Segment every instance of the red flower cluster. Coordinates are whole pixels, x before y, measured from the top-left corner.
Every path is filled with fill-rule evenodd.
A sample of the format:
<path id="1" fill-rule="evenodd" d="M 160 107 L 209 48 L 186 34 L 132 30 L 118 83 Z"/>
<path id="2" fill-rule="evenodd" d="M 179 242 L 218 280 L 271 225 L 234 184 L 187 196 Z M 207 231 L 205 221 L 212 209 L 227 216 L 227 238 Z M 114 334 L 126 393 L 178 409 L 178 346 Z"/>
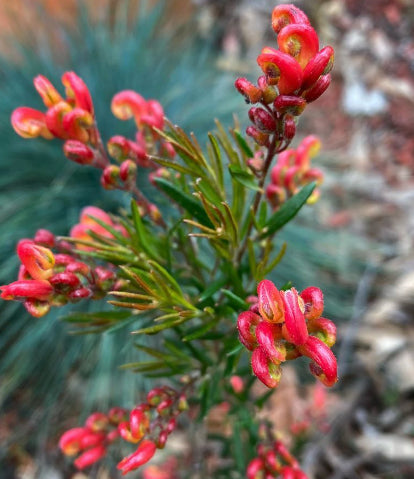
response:
<path id="1" fill-rule="evenodd" d="M 177 416 L 188 407 L 185 396 L 168 387 L 153 388 L 147 395 L 147 401 L 138 405 L 129 412 L 120 408 L 112 408 L 107 415 L 99 412 L 92 414 L 86 421 L 84 427 L 71 429 L 64 433 L 59 442 L 59 446 L 64 454 L 70 456 L 80 453 L 83 453 L 73 462 L 78 469 L 86 468 L 99 460 L 106 454 L 107 446 L 115 440 L 120 438 L 128 442 L 138 444 L 137 450 L 120 461 L 117 467 L 122 471 L 123 475 L 138 468 L 149 461 L 158 449 L 164 448 L 169 435 L 176 428 Z"/>
<path id="2" fill-rule="evenodd" d="M 258 457 L 254 458 L 248 465 L 246 473 L 247 479 L 275 479 L 279 478 L 284 479 L 308 479 L 306 474 L 299 468 L 299 463 L 286 447 L 281 441 L 275 441 L 272 446 L 266 446 L 261 443 L 258 447 Z"/>
<path id="3" fill-rule="evenodd" d="M 82 299 L 98 299 L 114 287 L 116 279 L 115 272 L 107 267 L 89 265 L 82 261 L 79 255 L 73 251 L 73 245 L 64 241 L 60 241 L 48 230 L 41 229 L 36 232 L 34 239 L 22 239 L 17 246 L 17 253 L 22 264 L 20 268 L 17 281 L 0 287 L 2 299 L 22 301 L 27 310 L 32 316 L 41 317 L 48 313 L 51 306 L 61 306 L 69 302 L 76 302 Z M 94 216 L 106 222 L 105 219 L 110 218 L 104 211 L 94 207 L 88 207 L 83 210 L 81 218 L 81 224 L 75 226 L 72 231 L 73 236 L 80 239 L 87 239 L 88 231 L 92 231 L 97 234 L 108 236 L 107 230 L 96 223 L 88 215 Z M 56 254 L 52 252 L 52 248 L 56 250 Z"/>
<path id="4" fill-rule="evenodd" d="M 290 197 L 297 193 L 299 189 L 310 182 L 315 181 L 320 185 L 323 180 L 323 175 L 322 171 L 316 168 L 311 168 L 310 161 L 318 152 L 320 148 L 320 142 L 318 138 L 314 136 L 308 136 L 303 139 L 298 148 L 285 150 L 278 156 L 276 164 L 271 171 L 271 182 L 266 189 L 266 194 L 268 199 L 274 208 L 278 208 L 282 204 Z M 319 197 L 319 190 L 316 188 L 308 200 L 308 203 L 315 203 Z"/>
<path id="5" fill-rule="evenodd" d="M 258 301 L 247 311 L 243 312 L 239 315 L 237 324 L 240 340 L 245 347 L 252 351 L 251 363 L 254 374 L 269 388 L 273 388 L 278 385 L 281 375 L 281 363 L 304 355 L 311 359 L 310 369 L 311 373 L 327 386 L 333 386 L 337 380 L 337 361 L 330 348 L 334 345 L 336 338 L 336 328 L 333 322 L 328 319 L 321 317 L 324 305 L 322 290 L 316 287 L 308 287 L 299 294 L 294 288 L 280 292 L 270 280 L 263 280 L 257 285 Z"/>
<path id="6" fill-rule="evenodd" d="M 291 4 L 283 4 L 275 7 L 272 14 L 272 26 L 277 36 L 278 49 L 265 46 L 257 59 L 258 64 L 265 75 L 258 78 L 256 86 L 244 78 L 237 79 L 235 85 L 238 91 L 245 96 L 247 103 L 259 103 L 263 106 L 250 108 L 249 115 L 253 125 L 247 128 L 246 133 L 254 139 L 259 145 L 268 146 L 270 142 L 270 135 L 277 135 L 277 140 L 288 145 L 296 133 L 296 119 L 303 111 L 307 104 L 316 100 L 329 86 L 331 78 L 329 73 L 333 66 L 334 54 L 332 47 L 328 46 L 319 51 L 319 40 L 316 31 L 312 28 L 306 15 L 298 8 Z"/>
<path id="7" fill-rule="evenodd" d="M 19 107 L 12 113 L 11 122 L 16 132 L 24 138 L 34 138 L 40 136 L 47 139 L 59 138 L 64 141 L 63 150 L 66 157 L 70 160 L 83 165 L 90 165 L 102 170 L 101 185 L 106 189 L 116 189 L 132 192 L 135 196 L 143 214 L 149 214 L 154 221 L 161 222 L 160 214 L 156 206 L 150 203 L 136 187 L 137 166 L 156 168 L 157 167 L 150 159 L 151 155 L 165 155 L 173 157 L 175 152 L 171 144 L 161 139 L 159 133 L 164 127 L 164 110 L 157 100 L 146 100 L 137 93 L 129 90 L 122 91 L 114 96 L 111 106 L 113 113 L 117 118 L 125 120 L 133 117 L 138 130 L 134 142 L 122 136 L 113 136 L 108 142 L 107 146 L 109 157 L 104 147 L 100 133 L 97 127 L 91 95 L 85 83 L 73 72 L 65 72 L 61 80 L 66 89 L 66 98 L 62 97 L 48 79 L 40 75 L 34 79 L 34 84 L 48 111 L 43 112 L 27 107 Z M 109 156 L 115 160 L 116 164 L 111 163 Z"/>

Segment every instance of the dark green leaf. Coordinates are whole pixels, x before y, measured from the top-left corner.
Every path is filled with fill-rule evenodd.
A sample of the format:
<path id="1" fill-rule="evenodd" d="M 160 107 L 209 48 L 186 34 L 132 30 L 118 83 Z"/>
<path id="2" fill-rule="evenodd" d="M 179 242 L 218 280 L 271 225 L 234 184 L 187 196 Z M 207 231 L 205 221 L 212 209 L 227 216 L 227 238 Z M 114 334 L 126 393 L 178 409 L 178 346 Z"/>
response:
<path id="1" fill-rule="evenodd" d="M 295 195 L 283 204 L 278 211 L 271 216 L 265 226 L 266 230 L 262 233 L 261 238 L 264 238 L 273 234 L 280 229 L 294 217 L 304 205 L 316 187 L 316 182 L 312 182 L 304 187 Z"/>
<path id="2" fill-rule="evenodd" d="M 239 146 L 248 158 L 253 158 L 254 154 L 247 142 L 245 138 L 242 136 L 238 130 L 234 130 L 233 133 L 236 140 Z"/>

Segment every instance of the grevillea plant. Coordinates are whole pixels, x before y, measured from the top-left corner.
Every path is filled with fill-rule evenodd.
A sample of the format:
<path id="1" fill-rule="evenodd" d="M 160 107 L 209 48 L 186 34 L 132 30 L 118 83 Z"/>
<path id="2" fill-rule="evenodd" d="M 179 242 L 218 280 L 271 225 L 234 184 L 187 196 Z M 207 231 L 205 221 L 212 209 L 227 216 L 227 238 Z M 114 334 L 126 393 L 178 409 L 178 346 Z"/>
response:
<path id="1" fill-rule="evenodd" d="M 256 60 L 263 73 L 254 84 L 245 78 L 237 78 L 235 87 L 251 105 L 246 137 L 235 127 L 227 131 L 217 122 L 216 133 L 210 133 L 204 149 L 195 137 L 168 121 L 158 100 L 147 100 L 131 89 L 115 94 L 110 109 L 119 120 L 133 120 L 137 130 L 134 138 L 115 135 L 104 143 L 99 130 L 91 95 L 83 80 L 73 72 L 63 74 L 64 96 L 43 76 L 36 77 L 33 82 L 45 105 L 45 112 L 22 106 L 13 111 L 11 121 L 16 132 L 23 137 L 63 140 L 63 151 L 68 160 L 102 170 L 101 184 L 104 188 L 121 190 L 131 195 L 131 211 L 113 215 L 95 206 L 86 206 L 67 237 L 58 237 L 43 228 L 18 243 L 17 250 L 21 265 L 16 282 L 1 287 L 2 299 L 21 301 L 31 315 L 40 319 L 53 307 L 105 297 L 111 307 L 102 312 L 74 312 L 63 318 L 86 333 L 100 333 L 122 328 L 136 337 L 135 347 L 149 359 L 124 365 L 127 370 L 160 380 L 142 402 L 142 392 L 136 391 L 139 404 L 129 410 L 115 404 L 107 413 L 95 412 L 81 425 L 62 433 L 59 445 L 64 455 L 75 456 L 74 465 L 82 470 L 102 459 L 116 440 L 134 444 L 132 452 L 117 464 L 123 475 L 142 466 L 164 447 L 171 432 L 186 425 L 186 417 L 203 419 L 213 407 L 225 403 L 232 434 L 223 434 L 225 462 L 218 461 L 214 477 L 230 477 L 302 479 L 307 476 L 266 419 L 256 419 L 256 410 L 270 397 L 254 388 L 256 377 L 273 392 L 281 379 L 282 363 L 304 356 L 310 359 L 310 372 L 328 388 L 337 382 L 337 364 L 332 349 L 336 339 L 336 326 L 323 316 L 324 302 L 322 290 L 312 285 L 299 292 L 292 284 L 278 285 L 277 267 L 288 246 L 278 241 L 277 233 L 308 203 L 312 204 L 320 194 L 316 188 L 323 178 L 322 172 L 309 164 L 320 148 L 319 139 L 309 135 L 295 148 L 289 148 L 296 134 L 298 118 L 308 104 L 316 100 L 329 86 L 334 53 L 330 46 L 320 49 L 318 36 L 304 13 L 293 5 L 279 5 L 273 9 L 272 22 L 279 48 L 265 47 Z M 168 472 L 156 466 L 144 470 L 145 477 L 188 477 L 176 461 Z M 137 176 L 153 185 L 145 195 L 137 185 Z"/>

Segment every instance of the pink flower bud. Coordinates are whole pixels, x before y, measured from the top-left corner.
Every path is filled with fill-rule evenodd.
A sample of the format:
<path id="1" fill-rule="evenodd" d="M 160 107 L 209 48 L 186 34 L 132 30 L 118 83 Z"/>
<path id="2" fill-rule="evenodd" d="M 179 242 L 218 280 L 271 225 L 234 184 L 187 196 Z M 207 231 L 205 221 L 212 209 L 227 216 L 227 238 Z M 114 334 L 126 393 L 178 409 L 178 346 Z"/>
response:
<path id="1" fill-rule="evenodd" d="M 246 471 L 246 475 L 247 479 L 265 479 L 265 466 L 264 461 L 260 458 L 254 458 L 249 464 Z"/>
<path id="2" fill-rule="evenodd" d="M 96 267 L 94 271 L 96 278 L 96 283 L 100 289 L 105 290 L 109 290 L 113 284 L 116 278 L 116 276 L 114 272 L 110 270 L 103 267 Z"/>
<path id="3" fill-rule="evenodd" d="M 55 245 L 55 238 L 54 234 L 49 231 L 45 229 L 41 229 L 37 230 L 34 237 L 34 241 L 35 243 L 48 248 L 53 248 Z"/>
<path id="4" fill-rule="evenodd" d="M 94 114 L 94 110 L 91 95 L 86 85 L 82 79 L 77 75 L 73 72 L 65 72 L 62 77 L 62 82 L 66 89 L 66 94 L 69 99 L 73 99 L 76 107 L 86 111 L 92 115 Z"/>
<path id="5" fill-rule="evenodd" d="M 238 78 L 235 82 L 235 86 L 238 91 L 244 96 L 247 103 L 255 103 L 259 102 L 262 98 L 262 92 L 260 88 L 258 88 L 250 82 L 245 78 Z"/>
<path id="6" fill-rule="evenodd" d="M 256 127 L 252 126 L 250 126 L 246 128 L 246 134 L 254 139 L 255 142 L 261 146 L 265 146 L 269 144 L 269 135 L 266 133 L 259 131 Z"/>
<path id="7" fill-rule="evenodd" d="M 50 310 L 50 303 L 45 301 L 41 301 L 34 299 L 30 298 L 25 301 L 24 302 L 24 306 L 28 313 L 32 316 L 38 318 L 42 317 L 47 314 Z"/>
<path id="8" fill-rule="evenodd" d="M 286 115 L 284 119 L 283 126 L 283 137 L 288 140 L 292 140 L 294 138 L 296 131 L 296 123 L 294 117 L 289 115 Z"/>
<path id="9" fill-rule="evenodd" d="M 306 106 L 306 101 L 302 97 L 287 95 L 279 95 L 274 102 L 274 106 L 277 111 L 281 113 L 288 113 L 294 116 L 299 116 L 304 110 Z"/>
<path id="10" fill-rule="evenodd" d="M 302 69 L 298 62 L 290 55 L 281 51 L 269 47 L 265 47 L 257 58 L 257 62 L 264 73 L 270 85 L 277 85 L 280 94 L 285 94 L 289 95 L 299 89 L 301 85 L 303 77 Z"/>
<path id="11" fill-rule="evenodd" d="M 238 315 L 237 326 L 240 338 L 245 346 L 250 350 L 252 350 L 256 347 L 257 343 L 255 332 L 257 326 L 261 320 L 260 316 L 251 311 L 245 311 Z"/>
<path id="12" fill-rule="evenodd" d="M 38 280 L 51 278 L 50 277 L 53 273 L 53 269 L 55 262 L 54 256 L 51 250 L 42 246 L 36 244 L 31 240 L 21 240 L 18 244 L 16 249 L 19 257 L 22 263 L 33 278 Z"/>
<path id="13" fill-rule="evenodd" d="M 143 440 L 140 444 L 135 452 L 125 458 L 119 463 L 118 462 L 117 468 L 121 470 L 123 475 L 129 472 L 138 468 L 149 461 L 154 455 L 156 451 L 156 446 L 154 442 L 149 440 Z"/>
<path id="14" fill-rule="evenodd" d="M 49 281 L 56 291 L 60 293 L 68 293 L 76 289 L 80 284 L 80 280 L 75 274 L 66 272 L 61 272 L 63 273 L 58 273 L 52 276 Z"/>
<path id="15" fill-rule="evenodd" d="M 112 424 L 117 425 L 121 422 L 126 420 L 127 416 L 127 411 L 124 409 L 119 407 L 115 407 L 109 410 L 108 417 L 109 420 Z"/>
<path id="16" fill-rule="evenodd" d="M 63 146 L 63 150 L 66 157 L 70 160 L 83 165 L 92 164 L 94 159 L 94 154 L 93 150 L 86 145 L 80 141 L 76 140 L 67 140 Z"/>
<path id="17" fill-rule="evenodd" d="M 110 444 L 116 440 L 119 439 L 120 435 L 118 430 L 116 429 L 115 429 L 111 431 L 106 435 L 106 441 L 109 445 Z"/>
<path id="18" fill-rule="evenodd" d="M 88 417 L 85 423 L 85 426 L 90 430 L 94 432 L 103 431 L 108 427 L 109 421 L 107 416 L 103 413 L 99 412 L 95 412 Z"/>
<path id="19" fill-rule="evenodd" d="M 277 125 L 275 120 L 273 116 L 268 112 L 262 108 L 254 107 L 249 110 L 249 116 L 251 120 L 260 131 L 267 133 L 272 133 L 276 131 Z"/>
<path id="20" fill-rule="evenodd" d="M 275 441 L 275 442 L 273 447 L 276 453 L 282 456 L 283 460 L 293 467 L 296 468 L 299 466 L 298 462 L 295 458 L 289 451 L 283 442 L 279 440 Z"/>
<path id="21" fill-rule="evenodd" d="M 279 384 L 281 376 L 281 369 L 279 365 L 275 364 L 269 360 L 265 351 L 260 347 L 258 347 L 253 351 L 251 359 L 251 363 L 253 372 L 259 380 L 269 388 L 275 388 Z"/>
<path id="22" fill-rule="evenodd" d="M 84 287 L 82 287 L 70 292 L 68 296 L 68 297 L 72 302 L 76 302 L 83 299 L 88 299 L 92 297 L 93 293 L 93 292 L 90 288 Z"/>
<path id="23" fill-rule="evenodd" d="M 40 136 L 46 139 L 52 139 L 53 135 L 46 125 L 46 115 L 43 113 L 35 109 L 26 107 L 19 107 L 12 112 L 11 119 L 12 125 L 16 133 L 24 138 L 35 138 Z"/>
<path id="24" fill-rule="evenodd" d="M 297 346 L 305 343 L 308 338 L 308 334 L 307 327 L 303 310 L 303 302 L 300 298 L 295 288 L 282 292 L 282 296 L 285 313 L 285 322 L 283 325 L 283 333 L 286 339 L 287 340 Z"/>
<path id="25" fill-rule="evenodd" d="M 164 399 L 156 408 L 157 411 L 159 415 L 164 417 L 169 415 L 171 412 L 171 408 L 173 404 L 173 400 L 170 398 L 166 399 Z"/>
<path id="26" fill-rule="evenodd" d="M 86 451 L 77 458 L 74 462 L 75 467 L 80 470 L 82 470 L 90 466 L 98 461 L 103 458 L 106 454 L 106 449 L 103 445 L 99 445 Z"/>
<path id="27" fill-rule="evenodd" d="M 110 190 L 118 188 L 119 180 L 120 171 L 119 173 L 119 167 L 115 165 L 108 165 L 104 170 L 101 177 L 101 184 L 104 189 Z"/>
<path id="28" fill-rule="evenodd" d="M 131 185 L 135 184 L 136 180 L 137 172 L 137 167 L 135 163 L 131 160 L 127 159 L 128 160 L 123 161 L 121 165 L 120 164 L 119 175 L 120 179 L 127 185 Z"/>
<path id="29" fill-rule="evenodd" d="M 317 33 L 310 25 L 304 24 L 291 24 L 284 27 L 279 33 L 277 39 L 280 51 L 288 54 L 295 58 L 303 70 L 308 63 L 319 51 L 319 41 Z"/>
<path id="30" fill-rule="evenodd" d="M 164 388 L 156 387 L 158 388 L 154 388 L 148 392 L 147 397 L 147 402 L 151 407 L 155 407 L 159 405 L 167 396 L 167 394 Z"/>
<path id="31" fill-rule="evenodd" d="M 138 442 L 143 438 L 141 437 L 136 438 L 136 437 L 132 435 L 130 428 L 130 424 L 128 421 L 124 421 L 118 424 L 118 431 L 121 437 L 126 441 L 132 443 L 136 443 Z"/>
<path id="32" fill-rule="evenodd" d="M 149 417 L 144 409 L 139 407 L 132 410 L 129 417 L 130 425 L 130 429 L 132 436 L 136 439 L 141 439 L 149 431 L 150 421 Z"/>
<path id="33" fill-rule="evenodd" d="M 105 441 L 107 435 L 101 432 L 96 432 L 88 431 L 80 440 L 80 449 L 83 450 L 91 448 L 101 444 Z"/>
<path id="34" fill-rule="evenodd" d="M 280 323 L 284 321 L 284 306 L 280 292 L 272 282 L 268 280 L 264 280 L 259 283 L 257 288 L 259 308 L 260 314 L 263 319 L 272 323 Z"/>
<path id="35" fill-rule="evenodd" d="M 92 115 L 87 111 L 80 108 L 74 108 L 63 116 L 62 125 L 67 137 L 71 139 L 77 140 L 84 143 L 88 142 L 90 136 L 88 131 L 94 124 L 94 120 Z"/>
<path id="36" fill-rule="evenodd" d="M 66 266 L 75 261 L 75 259 L 71 256 L 67 254 L 60 253 L 55 255 L 55 265 L 58 266 Z"/>
<path id="37" fill-rule="evenodd" d="M 168 434 L 170 434 L 175 430 L 177 425 L 177 421 L 176 418 L 172 418 L 168 421 L 167 425 L 166 430 Z"/>
<path id="38" fill-rule="evenodd" d="M 244 388 L 244 384 L 243 380 L 240 376 L 234 375 L 230 377 L 230 384 L 235 394 L 240 394 L 243 392 Z"/>
<path id="39" fill-rule="evenodd" d="M 278 94 L 278 93 L 274 86 L 270 85 L 269 84 L 266 78 L 266 76 L 260 76 L 258 79 L 258 85 L 260 89 L 262 92 L 262 99 L 263 103 L 268 104 L 272 103 L 276 98 Z"/>
<path id="40" fill-rule="evenodd" d="M 141 115 L 145 113 L 147 109 L 146 101 L 142 96 L 135 92 L 131 90 L 125 90 L 116 94 L 113 98 L 111 104 L 111 110 L 115 117 L 122 120 L 126 120 L 132 118 L 139 119 Z"/>
<path id="41" fill-rule="evenodd" d="M 319 288 L 315 287 L 308 287 L 299 294 L 303 301 L 305 309 L 304 313 L 305 319 L 309 320 L 319 318 L 322 314 L 324 306 L 323 292 Z"/>
<path id="42" fill-rule="evenodd" d="M 322 341 L 330 348 L 335 344 L 336 340 L 336 327 L 334 323 L 327 318 L 319 317 L 308 321 L 308 328 L 309 332 L 318 337 Z"/>
<path id="43" fill-rule="evenodd" d="M 67 102 L 63 101 L 56 104 L 52 107 L 47 110 L 45 119 L 47 127 L 52 134 L 56 137 L 62 139 L 69 139 L 70 137 L 69 133 L 65 129 L 63 125 L 64 116 L 70 112 L 72 108 Z"/>
<path id="44" fill-rule="evenodd" d="M 330 348 L 323 342 L 315 336 L 309 336 L 305 344 L 298 346 L 298 348 L 302 354 L 308 356 L 313 361 L 310 365 L 310 372 L 317 378 L 326 386 L 331 387 L 337 382 L 337 362 L 335 357 Z"/>
<path id="45" fill-rule="evenodd" d="M 328 46 L 324 48 L 312 58 L 306 66 L 303 73 L 303 78 L 302 89 L 305 90 L 313 86 L 317 82 L 321 75 L 326 75 L 332 70 L 334 62 L 334 51 L 332 47 Z"/>
<path id="46" fill-rule="evenodd" d="M 280 325 L 273 324 L 266 321 L 261 321 L 256 328 L 256 335 L 258 343 L 261 348 L 266 354 L 269 360 L 274 363 L 278 364 L 286 359 L 286 348 L 282 340 L 281 327 Z"/>
<path id="47" fill-rule="evenodd" d="M 70 273 L 78 274 L 83 276 L 86 277 L 90 272 L 90 267 L 86 264 L 82 262 L 76 261 L 74 261 L 66 266 L 65 271 L 65 272 Z"/>
<path id="48" fill-rule="evenodd" d="M 61 437 L 59 441 L 59 447 L 66 456 L 72 456 L 78 453 L 81 449 L 80 443 L 83 437 L 88 434 L 88 430 L 85 428 L 72 428 L 65 432 Z"/>
<path id="49" fill-rule="evenodd" d="M 46 107 L 49 108 L 53 106 L 57 103 L 63 100 L 61 96 L 57 91 L 50 81 L 45 77 L 41 75 L 37 75 L 33 80 L 35 88 L 41 97 Z"/>
<path id="50" fill-rule="evenodd" d="M 281 478 L 284 479 L 295 479 L 296 477 L 295 473 L 295 469 L 292 468 L 287 466 L 284 466 L 281 470 Z"/>
<path id="51" fill-rule="evenodd" d="M 277 6 L 273 9 L 272 16 L 272 27 L 274 31 L 278 34 L 282 28 L 290 24 L 296 24 L 301 23 L 306 24 L 310 24 L 309 20 L 305 13 L 293 4 L 282 4 Z"/>
<path id="52" fill-rule="evenodd" d="M 316 83 L 309 89 L 302 93 L 303 98 L 309 103 L 313 102 L 317 99 L 326 91 L 329 86 L 331 82 L 331 74 L 322 75 Z"/>

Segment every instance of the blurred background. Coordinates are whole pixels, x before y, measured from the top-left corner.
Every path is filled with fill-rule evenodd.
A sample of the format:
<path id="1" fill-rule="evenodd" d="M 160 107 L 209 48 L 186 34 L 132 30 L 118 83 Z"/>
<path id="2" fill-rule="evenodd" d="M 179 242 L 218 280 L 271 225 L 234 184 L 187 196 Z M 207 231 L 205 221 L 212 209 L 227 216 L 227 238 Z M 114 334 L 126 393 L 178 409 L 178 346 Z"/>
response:
<path id="1" fill-rule="evenodd" d="M 333 46 L 336 53 L 333 83 L 326 93 L 303 113 L 294 146 L 308 133 L 320 136 L 324 148 L 314 162 L 326 175 L 319 203 L 305 208 L 297 221 L 285 229 L 280 239 L 289 241 L 288 252 L 272 278 L 280 285 L 290 280 L 300 289 L 312 284 L 323 288 L 326 300 L 326 316 L 341 324 L 336 351 L 340 366 L 340 381 L 329 402 L 332 419 L 328 433 L 317 433 L 302 450 L 302 463 L 311 478 L 413 478 L 414 472 L 414 258 L 413 254 L 414 204 L 414 5 L 412 0 L 315 0 L 294 2 L 307 13 L 323 44 Z M 0 0 L 0 233 L 0 284 L 15 280 L 18 264 L 14 251 L 18 238 L 31 237 L 40 226 L 64 235 L 77 220 L 81 207 L 92 204 L 114 212 L 127 203 L 122 194 L 100 190 L 98 173 L 65 160 L 59 141 L 23 140 L 10 127 L 10 114 L 16 106 L 42 107 L 31 80 L 41 73 L 59 86 L 62 72 L 74 69 L 90 87 L 104 141 L 114 134 L 133 135 L 132 126 L 115 120 L 109 110 L 111 97 L 121 89 L 134 89 L 147 98 L 157 98 L 163 105 L 169 118 L 187 131 L 194 131 L 203 144 L 216 119 L 230 127 L 234 111 L 243 124 L 248 109 L 232 85 L 238 75 L 254 80 L 260 75 L 255 59 L 263 45 L 276 46 L 269 16 L 277 0 L 171 0 L 165 1 L 103 0 Z M 78 474 L 55 448 L 59 435 L 95 409 L 107 409 L 115 404 L 130 407 L 138 401 L 147 384 L 142 379 L 118 370 L 118 365 L 131 360 L 131 341 L 125 331 L 98 337 L 69 335 L 69 326 L 58 321 L 62 310 L 35 321 L 18 303 L 0 303 L 0 479 L 117 478 L 115 456 L 89 474 Z M 268 413 L 274 417 L 294 417 L 307 395 L 297 384 L 301 368 L 286 375 Z M 186 437 L 180 436 L 173 454 L 185 456 Z M 204 470 L 198 474 L 181 477 L 212 477 Z"/>

